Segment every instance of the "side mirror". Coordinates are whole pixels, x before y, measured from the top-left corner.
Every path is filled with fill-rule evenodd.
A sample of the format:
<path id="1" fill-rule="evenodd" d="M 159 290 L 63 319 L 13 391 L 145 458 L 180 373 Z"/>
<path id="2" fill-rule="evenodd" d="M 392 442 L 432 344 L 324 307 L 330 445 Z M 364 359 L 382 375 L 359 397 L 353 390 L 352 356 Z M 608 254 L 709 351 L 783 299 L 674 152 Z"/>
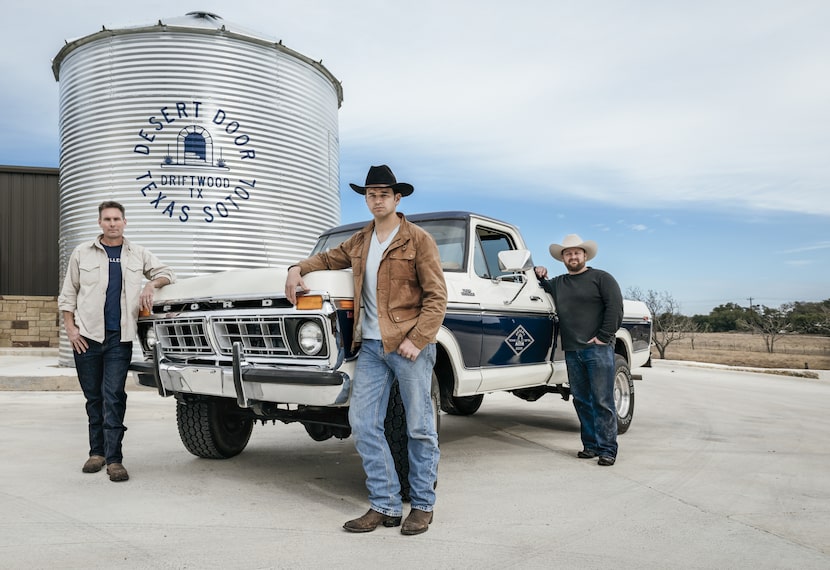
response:
<path id="1" fill-rule="evenodd" d="M 534 267 L 530 251 L 522 249 L 517 250 L 506 250 L 498 252 L 499 269 L 503 272 L 512 273 L 522 273 Z"/>

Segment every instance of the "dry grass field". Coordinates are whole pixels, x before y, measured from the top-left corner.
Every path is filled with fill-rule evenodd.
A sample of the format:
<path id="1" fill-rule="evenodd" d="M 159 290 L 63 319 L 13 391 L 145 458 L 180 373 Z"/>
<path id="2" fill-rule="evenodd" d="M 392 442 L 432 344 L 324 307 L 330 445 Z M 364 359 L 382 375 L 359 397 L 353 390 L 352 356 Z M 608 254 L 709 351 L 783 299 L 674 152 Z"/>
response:
<path id="1" fill-rule="evenodd" d="M 777 338 L 774 347 L 775 353 L 767 353 L 762 335 L 747 333 L 697 333 L 692 336 L 673 342 L 667 347 L 665 354 L 667 360 L 684 360 L 747 367 L 793 369 L 830 370 L 830 337 L 807 335 L 784 335 Z M 659 352 L 652 347 L 652 358 L 659 358 Z"/>

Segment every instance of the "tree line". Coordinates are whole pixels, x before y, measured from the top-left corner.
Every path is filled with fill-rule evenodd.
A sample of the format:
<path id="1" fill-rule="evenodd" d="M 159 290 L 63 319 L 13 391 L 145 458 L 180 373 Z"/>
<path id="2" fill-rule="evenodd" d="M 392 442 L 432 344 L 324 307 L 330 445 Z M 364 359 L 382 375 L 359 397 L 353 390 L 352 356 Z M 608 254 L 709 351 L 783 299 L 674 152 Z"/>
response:
<path id="1" fill-rule="evenodd" d="M 763 305 L 741 306 L 735 303 L 727 303 L 716 307 L 707 315 L 684 316 L 680 312 L 680 304 L 668 291 L 643 290 L 635 287 L 626 291 L 626 298 L 643 301 L 651 311 L 653 322 L 653 343 L 661 358 L 665 358 L 666 348 L 673 342 L 692 335 L 697 332 L 724 332 L 739 331 L 760 334 L 763 338 L 767 352 L 774 353 L 775 341 L 785 334 L 808 334 L 830 336 L 830 299 L 819 302 L 799 302 L 785 303 L 778 307 L 770 307 Z"/>

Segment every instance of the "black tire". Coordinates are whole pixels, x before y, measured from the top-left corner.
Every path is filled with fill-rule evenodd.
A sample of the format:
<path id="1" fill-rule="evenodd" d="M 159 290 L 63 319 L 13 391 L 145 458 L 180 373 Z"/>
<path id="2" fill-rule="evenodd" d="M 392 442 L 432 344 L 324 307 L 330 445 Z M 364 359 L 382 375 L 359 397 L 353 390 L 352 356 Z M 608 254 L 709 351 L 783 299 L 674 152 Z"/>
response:
<path id="1" fill-rule="evenodd" d="M 484 394 L 478 394 L 480 395 L 466 396 L 450 396 L 449 402 L 445 402 L 444 411 L 451 415 L 466 416 L 473 415 L 480 407 L 483 401 Z"/>
<path id="2" fill-rule="evenodd" d="M 615 372 L 614 395 L 615 405 L 618 418 L 618 434 L 624 434 L 629 428 L 633 419 L 635 403 L 634 385 L 629 366 L 627 362 L 623 356 L 617 354 L 615 357 Z"/>
<path id="3" fill-rule="evenodd" d="M 397 379 L 391 389 L 385 424 L 385 434 L 395 465 L 401 488 L 401 496 L 403 501 L 409 501 L 411 488 L 408 480 L 409 471 L 407 426 L 404 408 Z M 440 395 L 438 387 L 437 377 L 433 371 L 431 396 L 436 426 L 436 433 L 440 434 Z"/>
<path id="4" fill-rule="evenodd" d="M 242 452 L 248 443 L 253 427 L 253 420 L 244 416 L 234 401 L 226 399 L 204 399 L 177 402 L 177 422 L 180 437 L 186 449 L 191 453 L 199 457 L 211 459 L 225 459 L 233 457 Z"/>

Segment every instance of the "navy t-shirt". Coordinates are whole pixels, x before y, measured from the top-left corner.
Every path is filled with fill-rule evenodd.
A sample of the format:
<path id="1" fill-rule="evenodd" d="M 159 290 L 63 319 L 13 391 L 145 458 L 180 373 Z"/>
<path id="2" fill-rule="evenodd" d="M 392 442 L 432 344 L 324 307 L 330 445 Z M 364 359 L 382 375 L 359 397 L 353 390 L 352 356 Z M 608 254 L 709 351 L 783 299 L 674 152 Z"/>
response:
<path id="1" fill-rule="evenodd" d="M 106 250 L 109 262 L 108 267 L 109 277 L 104 308 L 105 329 L 108 331 L 120 331 L 121 327 L 121 312 L 120 303 L 122 279 L 121 256 L 122 245 L 110 246 L 102 244 Z"/>

